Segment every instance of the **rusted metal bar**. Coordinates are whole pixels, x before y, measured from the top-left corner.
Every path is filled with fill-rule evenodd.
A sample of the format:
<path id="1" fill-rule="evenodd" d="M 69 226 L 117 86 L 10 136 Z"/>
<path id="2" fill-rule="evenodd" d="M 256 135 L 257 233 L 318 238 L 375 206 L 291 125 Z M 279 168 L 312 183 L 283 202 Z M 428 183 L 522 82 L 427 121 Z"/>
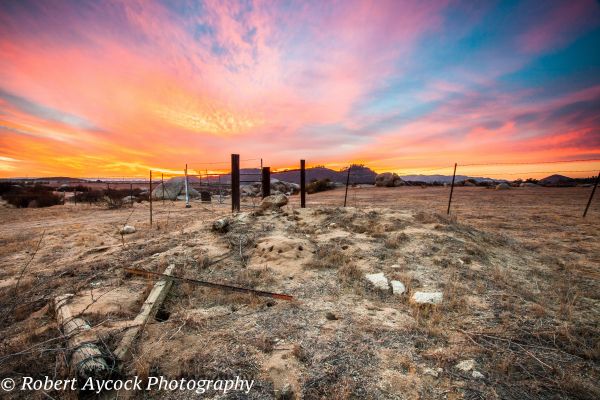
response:
<path id="1" fill-rule="evenodd" d="M 232 213 L 240 212 L 240 158 L 239 154 L 231 154 L 231 186 L 232 208 Z"/>
<path id="2" fill-rule="evenodd" d="M 451 185 L 451 189 L 449 199 L 447 211 L 448 216 L 450 214 L 450 210 L 453 192 L 455 182 L 455 178 L 456 174 L 457 163 L 455 163 L 454 168 L 453 176 Z"/>
<path id="3" fill-rule="evenodd" d="M 262 197 L 264 198 L 270 195 L 270 167 L 262 167 Z"/>
<path id="4" fill-rule="evenodd" d="M 599 183 L 600 179 L 600 171 L 595 182 L 593 189 L 591 193 L 584 212 L 583 214 L 583 218 L 585 218 L 592 201 L 594 195 L 597 187 Z"/>
<path id="5" fill-rule="evenodd" d="M 149 278 L 150 277 L 158 277 L 172 279 L 195 284 L 206 287 L 223 290 L 236 292 L 250 294 L 254 294 L 258 296 L 278 299 L 290 301 L 293 300 L 293 296 L 282 294 L 263 291 L 240 287 L 204 281 L 164 274 L 132 268 L 124 268 L 125 272 Z"/>
<path id="6" fill-rule="evenodd" d="M 305 164 L 305 160 L 300 160 L 300 190 L 301 208 L 306 208 L 306 177 Z"/>

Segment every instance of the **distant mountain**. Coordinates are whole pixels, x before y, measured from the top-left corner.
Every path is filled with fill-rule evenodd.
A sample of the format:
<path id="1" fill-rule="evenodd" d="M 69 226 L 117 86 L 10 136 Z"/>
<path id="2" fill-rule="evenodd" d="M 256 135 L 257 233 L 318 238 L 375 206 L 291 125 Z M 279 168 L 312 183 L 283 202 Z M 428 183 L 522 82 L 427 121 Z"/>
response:
<path id="1" fill-rule="evenodd" d="M 452 183 L 452 175 L 404 175 L 400 176 L 404 181 L 411 182 L 420 182 L 430 184 L 438 183 L 439 184 L 448 183 Z M 473 177 L 461 175 L 456 175 L 455 179 L 455 183 L 464 182 L 462 181 L 469 180 L 474 181 L 478 183 L 487 182 L 507 182 L 503 179 L 496 179 L 481 177 Z"/>
<path id="2" fill-rule="evenodd" d="M 565 176 L 557 174 L 549 176 L 538 181 L 538 184 L 545 186 L 552 186 L 567 187 L 576 186 L 577 183 L 575 179 Z"/>
<path id="3" fill-rule="evenodd" d="M 345 183 L 348 178 L 348 169 L 337 171 L 324 167 L 306 168 L 306 178 L 307 182 L 318 180 L 328 179 L 335 182 Z M 350 183 L 367 184 L 373 184 L 377 173 L 367 167 L 361 166 L 352 166 L 350 173 Z M 295 183 L 300 183 L 300 170 L 290 170 L 288 171 L 273 172 L 272 177 L 283 181 Z"/>

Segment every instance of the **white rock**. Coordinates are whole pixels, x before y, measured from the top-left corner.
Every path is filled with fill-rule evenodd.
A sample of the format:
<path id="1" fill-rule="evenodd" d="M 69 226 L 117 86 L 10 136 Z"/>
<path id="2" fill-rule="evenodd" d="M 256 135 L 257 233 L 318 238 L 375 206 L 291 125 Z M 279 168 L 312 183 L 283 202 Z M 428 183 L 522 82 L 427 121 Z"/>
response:
<path id="1" fill-rule="evenodd" d="M 405 293 L 406 291 L 405 285 L 401 282 L 396 280 L 392 280 L 391 282 L 392 290 L 393 294 L 397 295 L 401 295 Z"/>
<path id="2" fill-rule="evenodd" d="M 134 226 L 126 225 L 120 229 L 120 233 L 123 234 L 131 234 L 136 232 L 136 230 Z"/>
<path id="3" fill-rule="evenodd" d="M 384 275 L 383 273 L 376 273 L 374 274 L 367 274 L 365 277 L 367 281 L 368 281 L 376 288 L 383 291 L 388 291 L 389 289 L 389 284 L 387 279 Z"/>
<path id="4" fill-rule="evenodd" d="M 484 378 L 484 376 L 481 372 L 474 370 L 472 372 L 472 377 L 478 379 Z"/>
<path id="5" fill-rule="evenodd" d="M 425 368 L 423 372 L 425 375 L 429 375 L 437 378 L 439 376 L 439 372 L 436 370 L 429 368 Z"/>
<path id="6" fill-rule="evenodd" d="M 392 269 L 397 270 L 401 269 L 401 266 L 398 264 L 394 264 L 389 267 Z"/>
<path id="7" fill-rule="evenodd" d="M 455 365 L 455 369 L 456 368 L 464 372 L 467 372 L 474 369 L 476 364 L 475 360 L 471 359 L 467 359 L 469 360 L 464 360 Z"/>
<path id="8" fill-rule="evenodd" d="M 442 302 L 443 298 L 443 292 L 415 292 L 412 297 L 413 302 L 420 304 L 438 304 Z"/>

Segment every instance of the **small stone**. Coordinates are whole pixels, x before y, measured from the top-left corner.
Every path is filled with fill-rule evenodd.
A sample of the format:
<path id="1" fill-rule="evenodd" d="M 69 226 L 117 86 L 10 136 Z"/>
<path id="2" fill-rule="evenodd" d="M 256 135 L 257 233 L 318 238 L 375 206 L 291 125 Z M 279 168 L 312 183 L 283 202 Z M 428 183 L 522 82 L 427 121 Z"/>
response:
<path id="1" fill-rule="evenodd" d="M 385 277 L 383 273 L 376 273 L 372 274 L 369 274 L 365 275 L 366 280 L 377 289 L 384 291 L 388 291 L 389 290 L 389 286 L 387 278 Z"/>
<path id="2" fill-rule="evenodd" d="M 126 225 L 120 229 L 120 234 L 131 234 L 136 232 L 136 230 L 134 226 Z"/>
<path id="3" fill-rule="evenodd" d="M 443 298 L 443 292 L 415 292 L 412 297 L 413 302 L 420 304 L 438 304 L 442 302 Z"/>
<path id="4" fill-rule="evenodd" d="M 212 230 L 217 232 L 226 233 L 228 229 L 230 224 L 230 220 L 227 218 L 222 218 L 213 222 L 212 226 Z"/>
<path id="5" fill-rule="evenodd" d="M 438 371 L 430 368 L 425 368 L 423 372 L 425 375 L 429 375 L 437 378 L 439 375 Z"/>
<path id="6" fill-rule="evenodd" d="M 467 359 L 469 360 L 464 360 L 455 365 L 455 369 L 456 368 L 464 372 L 466 372 L 470 371 L 474 369 L 476 364 L 475 360 L 471 359 Z"/>
<path id="7" fill-rule="evenodd" d="M 390 266 L 391 269 L 398 270 L 402 268 L 399 264 L 394 264 Z"/>
<path id="8" fill-rule="evenodd" d="M 401 295 L 405 293 L 406 292 L 406 288 L 404 284 L 401 282 L 396 280 L 392 280 L 391 283 L 393 295 Z"/>
<path id="9" fill-rule="evenodd" d="M 472 377 L 476 379 L 480 379 L 485 377 L 484 376 L 481 372 L 474 370 L 472 372 Z"/>

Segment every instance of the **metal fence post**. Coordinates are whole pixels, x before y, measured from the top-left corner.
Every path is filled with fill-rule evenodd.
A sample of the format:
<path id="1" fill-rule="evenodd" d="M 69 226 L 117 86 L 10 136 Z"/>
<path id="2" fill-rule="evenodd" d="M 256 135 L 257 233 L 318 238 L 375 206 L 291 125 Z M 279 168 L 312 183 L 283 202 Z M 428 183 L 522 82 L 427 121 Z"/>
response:
<path id="1" fill-rule="evenodd" d="M 270 196 L 270 167 L 262 167 L 262 197 L 264 198 L 268 196 Z"/>
<path id="2" fill-rule="evenodd" d="M 240 212 L 240 158 L 239 154 L 231 154 L 231 186 L 232 208 L 232 213 Z"/>
<path id="3" fill-rule="evenodd" d="M 454 168 L 453 176 L 451 185 L 451 189 L 449 199 L 447 211 L 448 216 L 450 214 L 450 210 L 453 192 L 455 182 L 455 178 L 456 174 L 457 163 L 455 163 Z"/>
<path id="4" fill-rule="evenodd" d="M 152 227 L 152 185 L 152 172 L 150 169 L 149 180 L 149 202 L 150 220 L 150 227 Z"/>
<path id="5" fill-rule="evenodd" d="M 301 208 L 306 208 L 306 177 L 305 164 L 305 160 L 300 160 L 300 188 L 301 204 Z"/>
<path id="6" fill-rule="evenodd" d="M 585 210 L 583 214 L 583 218 L 585 218 L 592 201 L 594 195 L 597 187 L 599 183 L 600 179 L 600 171 L 597 177 L 593 188 L 586 206 Z"/>
<path id="7" fill-rule="evenodd" d="M 189 197 L 188 180 L 188 175 L 187 170 L 188 172 L 188 167 L 186 163 L 185 168 L 185 182 L 185 195 L 186 203 L 185 207 L 190 209 L 191 205 L 189 201 Z"/>
<path id="8" fill-rule="evenodd" d="M 347 198 L 349 182 L 351 169 L 352 166 L 350 166 L 348 167 L 347 178 L 345 192 L 344 203 L 344 207 L 346 207 L 347 202 Z"/>

